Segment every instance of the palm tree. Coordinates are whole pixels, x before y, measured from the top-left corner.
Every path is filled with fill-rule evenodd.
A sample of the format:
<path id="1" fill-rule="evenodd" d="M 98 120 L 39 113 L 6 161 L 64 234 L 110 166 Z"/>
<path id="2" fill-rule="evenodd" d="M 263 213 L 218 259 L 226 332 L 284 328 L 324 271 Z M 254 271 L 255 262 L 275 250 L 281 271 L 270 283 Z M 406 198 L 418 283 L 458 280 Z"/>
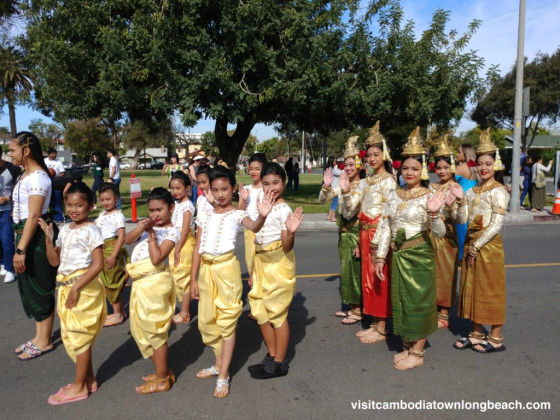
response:
<path id="1" fill-rule="evenodd" d="M 26 62 L 24 54 L 14 46 L 2 46 L 0 49 L 0 93 L 5 99 L 8 104 L 9 112 L 11 134 L 13 137 L 17 133 L 15 113 L 15 107 L 17 94 L 23 91 L 30 92 L 33 88 L 33 84 L 34 80 L 30 70 Z"/>

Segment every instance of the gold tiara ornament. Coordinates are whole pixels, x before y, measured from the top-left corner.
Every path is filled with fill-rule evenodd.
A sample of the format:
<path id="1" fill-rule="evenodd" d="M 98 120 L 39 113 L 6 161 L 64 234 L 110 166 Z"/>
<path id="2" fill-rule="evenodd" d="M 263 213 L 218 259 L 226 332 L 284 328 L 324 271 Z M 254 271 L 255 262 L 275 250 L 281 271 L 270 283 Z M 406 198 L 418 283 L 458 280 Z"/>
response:
<path id="1" fill-rule="evenodd" d="M 420 131 L 420 126 L 417 126 L 411 133 L 408 138 L 407 142 L 403 148 L 402 155 L 407 157 L 412 156 L 421 156 L 425 154 L 425 149 L 421 143 L 419 131 Z"/>
<path id="2" fill-rule="evenodd" d="M 495 161 L 493 167 L 494 171 L 499 171 L 503 170 L 503 167 L 498 147 L 493 143 L 490 134 L 490 127 L 485 130 L 481 132 L 479 139 L 479 144 L 475 151 L 477 155 L 495 155 L 494 157 Z"/>
<path id="3" fill-rule="evenodd" d="M 370 147 L 377 147 L 382 149 L 383 155 L 383 161 L 391 161 L 389 150 L 386 143 L 386 139 L 384 137 L 380 132 L 380 121 L 378 120 L 374 126 L 373 126 L 365 143 L 366 151 Z"/>
<path id="4" fill-rule="evenodd" d="M 449 157 L 451 161 L 451 173 L 455 173 L 456 169 L 453 152 L 448 143 L 448 133 L 439 138 L 437 143 L 436 150 L 433 157 Z"/>
<path id="5" fill-rule="evenodd" d="M 349 138 L 348 138 L 343 156 L 345 158 L 351 157 L 355 159 L 359 154 L 359 152 L 356 146 L 357 141 L 359 137 L 360 136 L 353 136 Z"/>

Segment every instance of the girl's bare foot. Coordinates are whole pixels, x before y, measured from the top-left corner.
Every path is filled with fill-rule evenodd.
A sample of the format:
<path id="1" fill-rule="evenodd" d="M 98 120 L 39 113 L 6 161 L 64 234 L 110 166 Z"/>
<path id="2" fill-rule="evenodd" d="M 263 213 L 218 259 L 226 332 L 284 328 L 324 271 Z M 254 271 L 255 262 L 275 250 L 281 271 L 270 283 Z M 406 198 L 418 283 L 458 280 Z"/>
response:
<path id="1" fill-rule="evenodd" d="M 423 352 L 417 354 L 422 354 L 422 356 L 413 355 L 410 351 L 409 354 L 405 357 L 400 360 L 396 363 L 395 364 L 395 368 L 399 369 L 400 370 L 409 370 L 415 367 L 423 365 Z"/>
<path id="2" fill-rule="evenodd" d="M 356 337 L 360 338 L 366 335 L 367 335 L 373 331 L 373 327 L 371 327 L 368 329 L 359 331 L 356 333 L 355 334 Z"/>
<path id="3" fill-rule="evenodd" d="M 394 362 L 395 364 L 399 362 L 401 360 L 407 357 L 409 353 L 408 349 L 404 349 L 404 350 L 400 352 L 394 356 Z"/>
<path id="4" fill-rule="evenodd" d="M 228 379 L 219 379 L 217 380 L 217 384 L 214 393 L 214 397 L 217 398 L 223 398 L 228 396 L 229 394 L 229 376 Z"/>
<path id="5" fill-rule="evenodd" d="M 190 321 L 191 318 L 189 313 L 187 312 L 179 312 L 173 317 L 172 322 L 174 324 L 179 324 L 191 322 Z"/>
<path id="6" fill-rule="evenodd" d="M 374 329 L 373 327 L 371 332 L 365 335 L 360 338 L 360 341 L 365 344 L 371 344 L 387 340 L 387 335 L 386 331 L 383 335 L 376 327 Z"/>
<path id="7" fill-rule="evenodd" d="M 119 325 L 123 323 L 125 319 L 125 317 L 121 314 L 112 314 L 107 316 L 106 321 L 105 319 L 104 327 L 109 327 Z"/>
<path id="8" fill-rule="evenodd" d="M 209 378 L 213 376 L 218 376 L 219 374 L 219 369 L 216 369 L 215 366 L 211 366 L 210 368 L 206 368 L 199 371 L 196 375 L 196 377 L 202 379 Z"/>

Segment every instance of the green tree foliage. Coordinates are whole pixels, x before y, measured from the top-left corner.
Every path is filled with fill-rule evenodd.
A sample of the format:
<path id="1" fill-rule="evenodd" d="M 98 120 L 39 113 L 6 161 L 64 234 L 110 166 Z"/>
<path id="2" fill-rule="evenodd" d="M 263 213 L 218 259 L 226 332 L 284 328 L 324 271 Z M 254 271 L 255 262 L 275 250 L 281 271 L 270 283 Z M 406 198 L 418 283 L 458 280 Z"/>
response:
<path id="1" fill-rule="evenodd" d="M 203 133 L 201 141 L 201 149 L 205 152 L 207 156 L 216 156 L 218 153 L 218 149 L 216 145 L 216 141 L 214 132 L 210 131 Z"/>
<path id="2" fill-rule="evenodd" d="M 555 123 L 560 116 L 560 48 L 552 54 L 538 53 L 531 62 L 526 62 L 524 69 L 524 87 L 530 87 L 530 114 L 526 119 L 526 126 L 521 138 L 522 147 L 526 150 L 531 147 L 535 136 L 539 131 L 543 123 Z M 490 126 L 513 130 L 516 65 L 509 72 L 502 77 L 494 78 L 490 91 L 480 100 L 470 116 L 479 126 L 484 127 Z"/>
<path id="3" fill-rule="evenodd" d="M 89 161 L 92 153 L 97 151 L 104 157 L 104 152 L 112 147 L 112 142 L 107 128 L 102 125 L 98 119 L 91 118 L 86 120 L 75 120 L 68 123 L 64 135 L 67 146 L 75 152 L 85 161 Z"/>
<path id="4" fill-rule="evenodd" d="M 35 134 L 38 138 L 41 144 L 42 149 L 45 150 L 50 147 L 56 147 L 57 141 L 63 138 L 64 130 L 60 125 L 51 123 L 46 123 L 40 119 L 32 119 L 29 125 L 29 130 Z"/>
<path id="5" fill-rule="evenodd" d="M 11 134 L 13 137 L 17 132 L 15 112 L 15 108 L 19 95 L 24 95 L 32 90 L 34 80 L 23 52 L 18 48 L 12 45 L 2 45 L 0 48 L 0 98 L 8 104 Z"/>

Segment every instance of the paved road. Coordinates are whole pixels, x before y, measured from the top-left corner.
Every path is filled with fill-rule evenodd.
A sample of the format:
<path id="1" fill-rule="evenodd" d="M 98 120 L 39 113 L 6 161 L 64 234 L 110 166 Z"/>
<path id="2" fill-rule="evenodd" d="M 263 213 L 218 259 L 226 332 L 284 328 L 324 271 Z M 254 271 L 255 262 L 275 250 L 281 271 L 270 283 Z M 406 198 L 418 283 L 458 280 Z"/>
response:
<path id="1" fill-rule="evenodd" d="M 231 396 L 223 400 L 215 400 L 212 396 L 215 380 L 198 380 L 194 376 L 199 369 L 210 366 L 213 359 L 212 352 L 204 348 L 195 323 L 171 330 L 169 364 L 175 371 L 177 382 L 170 392 L 145 396 L 137 395 L 134 390 L 142 375 L 152 370 L 151 362 L 143 360 L 129 332 L 129 324 L 103 330 L 94 350 L 94 366 L 101 385 L 100 390 L 86 401 L 59 407 L 51 407 L 46 402 L 47 396 L 73 379 L 74 368 L 60 343 L 58 320 L 55 325 L 56 351 L 30 362 L 18 362 L 12 352 L 13 348 L 32 335 L 32 322 L 25 319 L 15 284 L 0 284 L 0 319 L 3 325 L 0 335 L 0 405 L 4 419 L 37 418 L 41 419 L 110 418 L 127 419 L 160 418 L 224 418 L 247 419 L 369 418 L 373 416 L 390 419 L 427 418 L 436 415 L 440 418 L 479 418 L 480 411 L 406 411 L 352 410 L 352 402 L 381 401 L 493 401 L 550 402 L 553 408 L 548 411 L 492 411 L 489 418 L 558 418 L 560 414 L 558 399 L 560 327 L 557 308 L 560 300 L 559 253 L 560 224 L 533 224 L 529 226 L 507 226 L 504 233 L 508 282 L 508 317 L 504 333 L 507 352 L 483 356 L 470 351 L 459 352 L 451 347 L 456 337 L 468 333 L 469 324 L 452 316 L 450 331 L 441 331 L 430 336 L 424 366 L 408 372 L 393 369 L 392 358 L 401 341 L 393 336 L 385 344 L 361 345 L 353 336 L 360 326 L 344 326 L 332 315 L 339 307 L 337 240 L 336 232 L 302 232 L 297 239 L 296 249 L 299 279 L 289 318 L 292 331 L 290 374 L 283 378 L 265 381 L 252 380 L 246 367 L 261 360 L 264 350 L 257 325 L 246 318 L 247 304 L 238 326 L 238 341 L 233 361 Z M 518 266 L 527 264 L 546 264 L 541 266 Z"/>

